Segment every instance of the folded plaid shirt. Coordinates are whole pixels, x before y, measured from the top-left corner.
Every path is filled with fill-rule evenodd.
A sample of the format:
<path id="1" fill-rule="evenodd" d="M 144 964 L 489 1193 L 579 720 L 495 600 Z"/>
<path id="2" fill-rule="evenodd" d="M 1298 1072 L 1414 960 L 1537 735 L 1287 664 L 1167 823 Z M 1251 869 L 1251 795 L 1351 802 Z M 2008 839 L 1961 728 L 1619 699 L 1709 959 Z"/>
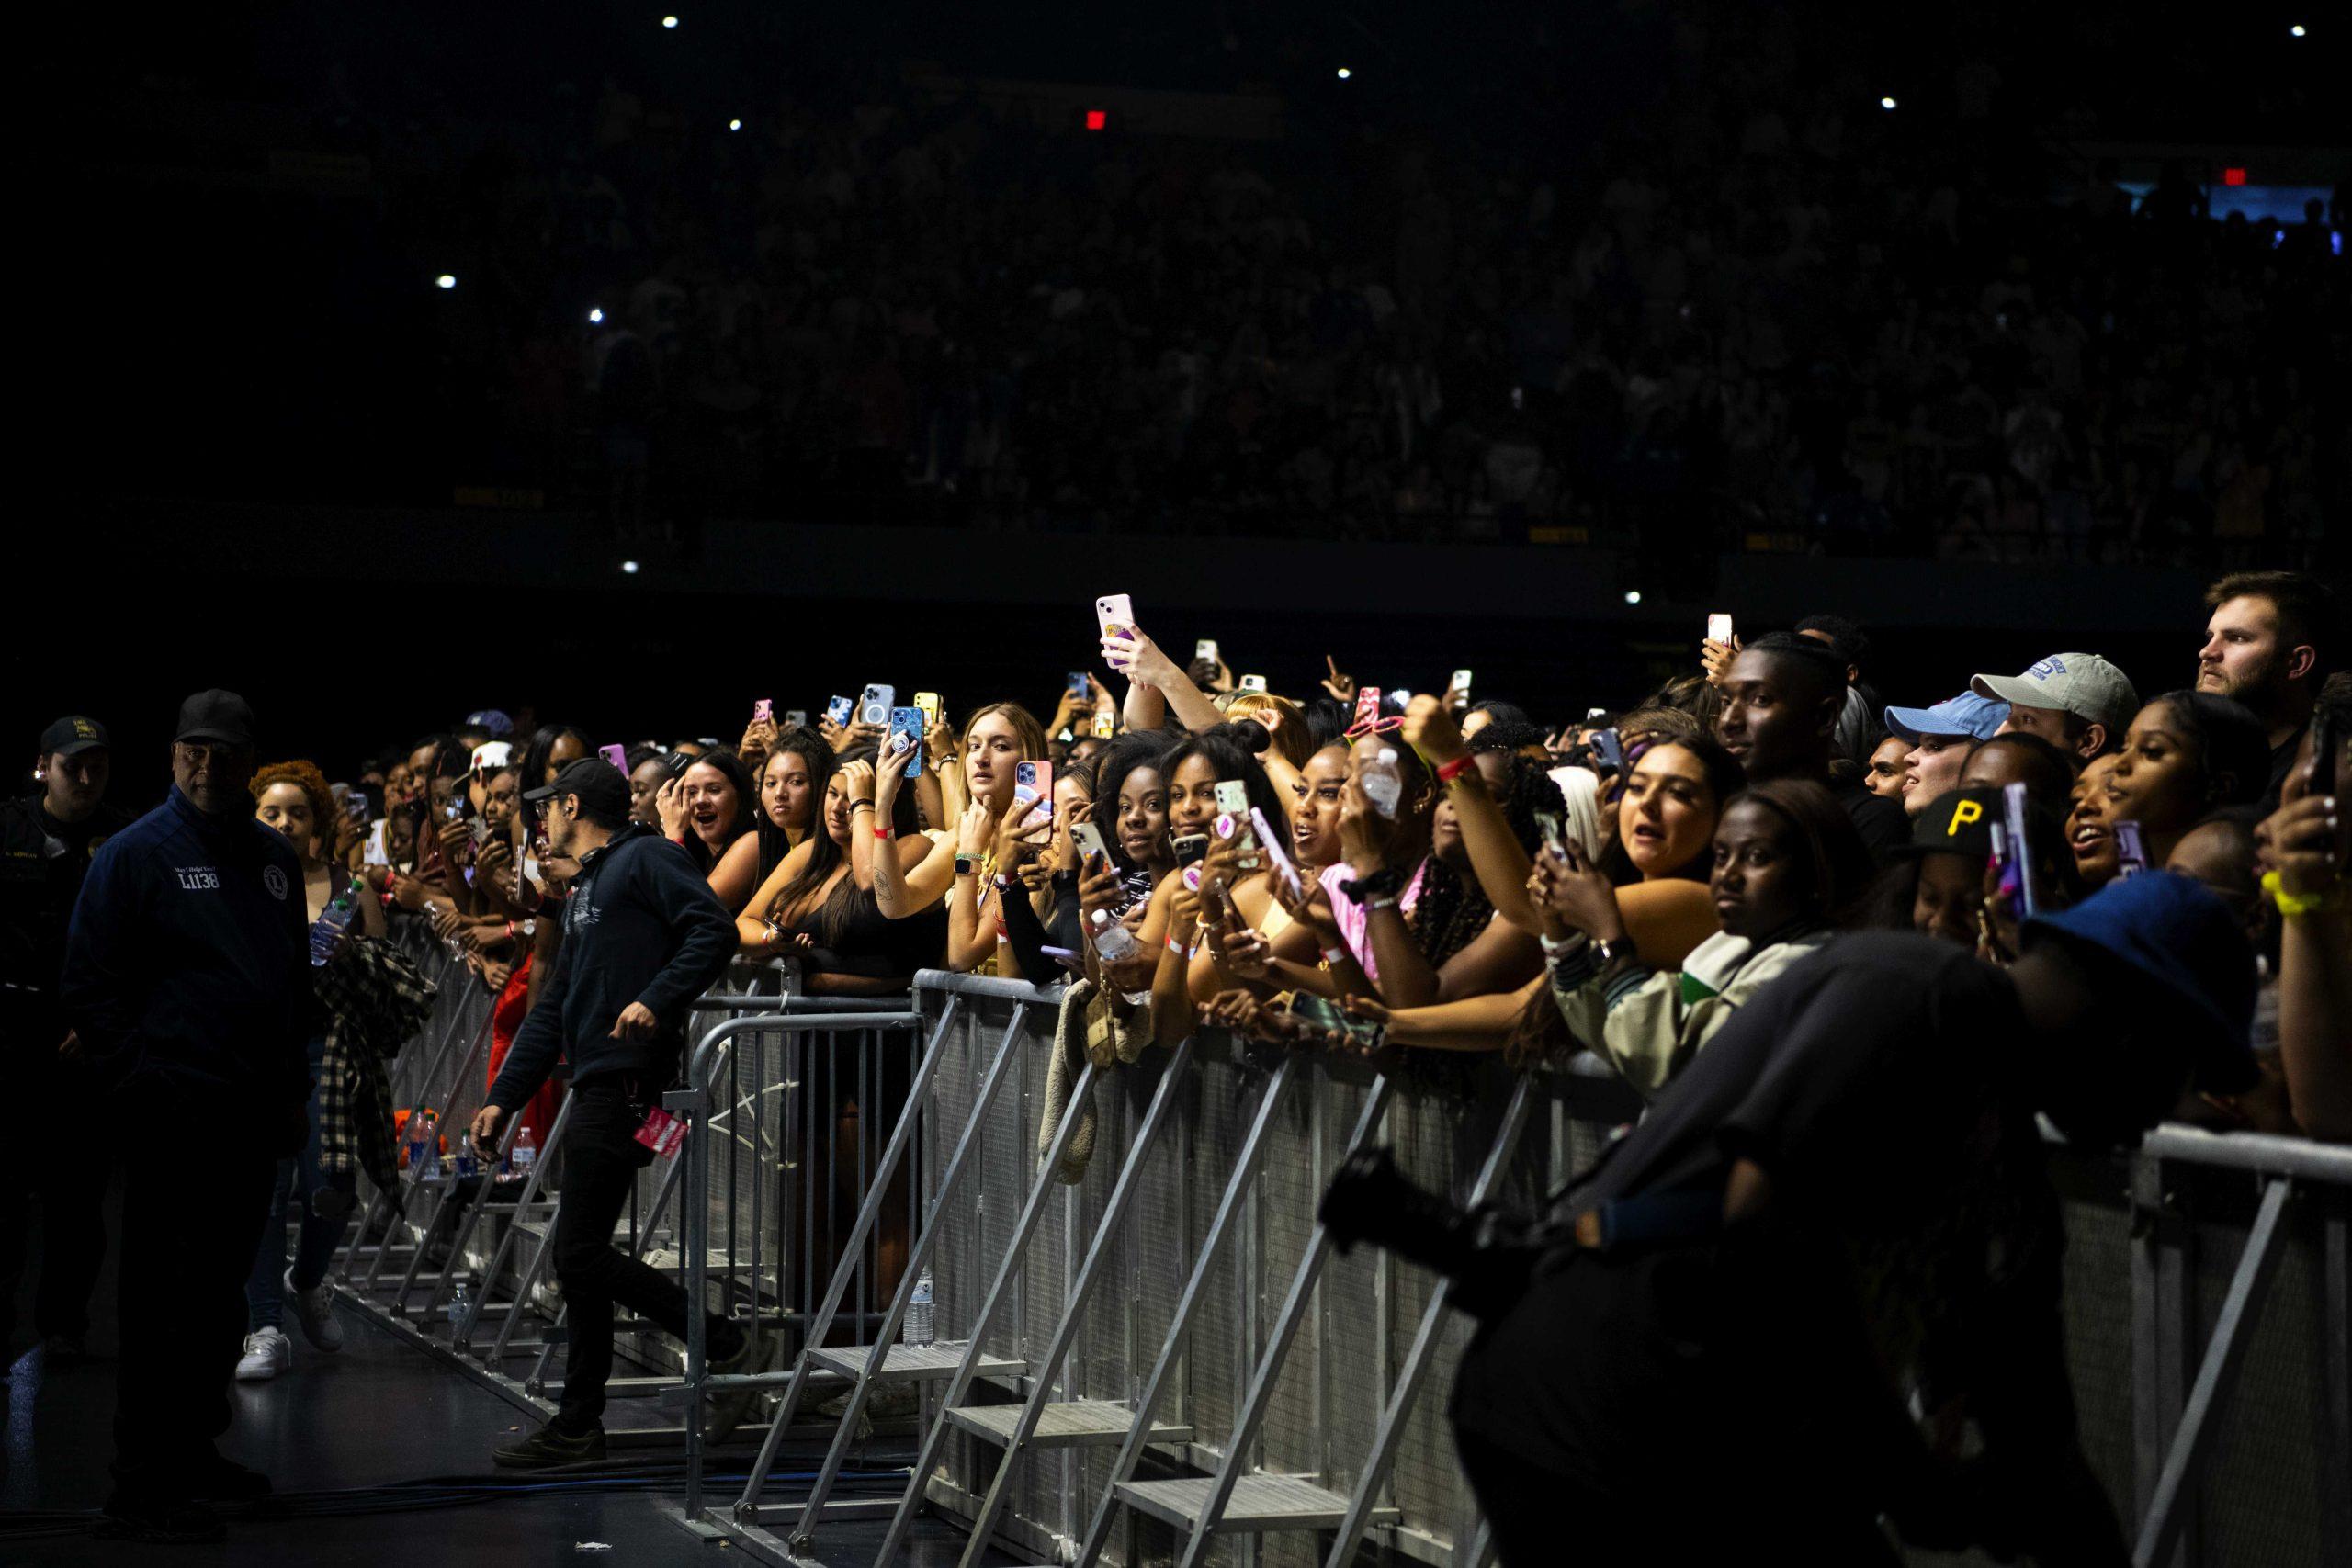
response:
<path id="1" fill-rule="evenodd" d="M 318 1089 L 322 1171 L 331 1175 L 362 1170 L 378 1188 L 390 1190 L 398 1182 L 390 1088 L 384 1063 L 426 1025 L 436 991 L 407 955 L 387 942 L 353 937 L 344 957 L 313 971 L 315 993 L 329 1015 Z"/>

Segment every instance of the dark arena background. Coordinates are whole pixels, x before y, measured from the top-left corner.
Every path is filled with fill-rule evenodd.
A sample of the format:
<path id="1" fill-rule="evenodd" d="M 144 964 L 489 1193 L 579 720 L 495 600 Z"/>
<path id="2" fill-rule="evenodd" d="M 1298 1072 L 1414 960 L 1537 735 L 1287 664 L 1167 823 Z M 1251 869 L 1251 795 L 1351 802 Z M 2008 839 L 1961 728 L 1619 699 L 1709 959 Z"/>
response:
<path id="1" fill-rule="evenodd" d="M 147 810 L 170 783 L 187 694 L 221 687 L 250 700 L 261 759 L 313 758 L 330 781 L 404 759 L 415 739 L 495 709 L 601 743 L 742 735 L 755 702 L 818 713 L 872 682 L 937 691 L 957 721 L 1001 699 L 1051 713 L 1069 671 L 1102 678 L 1095 601 L 1124 592 L 1180 663 L 1195 639 L 1302 702 L 1336 669 L 1389 692 L 1438 693 L 1464 667 L 1547 733 L 1698 674 L 1710 615 L 1746 637 L 1843 615 L 1867 635 L 1860 675 L 1883 704 L 1923 708 L 2063 649 L 2097 650 L 2145 697 L 2197 684 L 2210 587 L 2240 571 L 2294 571 L 2334 592 L 2325 669 L 2352 666 L 2352 10 L 2339 4 L 1965 0 L 407 0 L 396 5 L 51 6 L 16 32 L 18 499 L 6 550 L 16 605 L 0 687 L 1 795 L 30 795 L 37 739 L 62 714 L 112 730 L 110 801 Z M 1419 1266 L 1359 1247 L 1325 1276 L 1263 1431 L 1244 1428 L 1317 1200 L 1386 1085 L 1352 1059 L 1272 1126 L 1264 1189 L 1160 1418 L 1183 1431 L 1113 1460 L 1267 1079 L 1254 1048 L 1203 1046 L 1163 1149 L 1154 1089 L 1178 1068 L 1103 1069 L 1099 1150 L 1022 1274 L 1022 1355 L 1062 1359 L 1122 1426 L 1014 1443 L 1025 1470 L 991 1496 L 1004 1432 L 940 1419 L 944 1372 L 919 1397 L 842 1409 L 854 1375 L 812 1386 L 744 1535 L 772 1562 L 1485 1563 L 1478 1505 L 1449 1447 L 1447 1399 L 1467 1335 Z M 2219 1176 L 2172 1122 L 2097 1168 L 2052 1160 L 2066 1207 L 2066 1341 L 2081 1409 L 2086 1495 L 2103 1493 L 2143 1567 L 2352 1562 L 2348 1179 L 2318 1130 Z M 221 1452 L 272 1471 L 282 1495 L 231 1516 L 228 1562 L 673 1561 L 707 1545 L 753 1464 L 750 1447 L 695 1449 L 688 1495 L 685 1355 L 628 1320 L 611 1463 L 501 1490 L 478 1479 L 553 1409 L 561 1348 L 498 1359 L 492 1311 L 553 1331 L 487 1250 L 428 1234 L 412 1293 L 371 1293 L 338 1274 L 350 1348 L 238 1384 Z M 943 1037 L 942 1100 L 919 1139 L 933 1183 L 970 1119 L 986 1125 L 970 1216 L 941 1242 L 939 1349 L 987 1286 L 1029 1193 L 1056 1006 L 975 988 L 954 1030 L 922 988 L 857 1034 L 747 1034 L 729 1070 L 811 1139 L 878 1156 L 919 1046 Z M 1385 1134 L 1420 1186 L 1528 1204 L 1639 1119 L 1621 1082 L 1555 1121 L 1494 1051 L 1404 1079 Z M 82 1562 L 109 1493 L 107 1364 L 36 1357 L 32 1274 L 7 1351 L 17 1362 L 0 1478 L 0 1561 Z M 760 1163 L 767 1152 L 695 1159 L 713 1214 L 747 1180 L 806 1228 L 761 1275 L 729 1253 L 720 1290 L 806 1330 L 845 1240 L 866 1167 L 839 1177 L 833 1210 Z M 400 919 L 425 963 L 447 965 L 439 1038 L 491 1039 L 490 998 L 425 911 Z M 865 1345 L 911 1245 L 887 1214 L 831 1338 Z M 1048 1303 L 1129 1223 L 1071 1345 Z M 1236 1501 L 1148 1495 L 1259 1444 Z M 470 1349 L 441 1314 L 461 1267 L 497 1290 Z M 823 1535 L 787 1548 L 794 1496 L 842 1470 Z M 1989 1562 L 1883 1520 L 1884 1562 Z M 1000 1035 L 1025 1042 L 1001 1126 L 981 1087 Z M 1012 1409 L 1035 1382 L 983 1361 L 972 1404 Z M 448 1059 L 447 1134 L 482 1100 L 484 1069 Z M 940 1445 L 910 1532 L 888 1533 L 909 1469 Z M 422 1106 L 440 1070 L 410 1047 L 390 1104 Z M 1766 1529 L 1754 1545 L 1816 1559 L 1829 1540 Z M 114 1346 L 112 1260 L 92 1341 Z M 1132 1222 L 1112 1213 L 1114 1178 L 1136 1173 Z"/>

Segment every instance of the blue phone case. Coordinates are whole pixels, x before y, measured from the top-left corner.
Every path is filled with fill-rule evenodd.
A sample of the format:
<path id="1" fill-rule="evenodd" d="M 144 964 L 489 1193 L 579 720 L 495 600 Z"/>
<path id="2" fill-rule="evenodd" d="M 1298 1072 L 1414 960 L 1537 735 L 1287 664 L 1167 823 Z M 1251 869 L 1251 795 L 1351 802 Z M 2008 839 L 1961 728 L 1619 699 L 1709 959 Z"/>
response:
<path id="1" fill-rule="evenodd" d="M 903 774 L 910 778 L 920 776 L 922 765 L 922 752 L 923 730 L 923 716 L 921 709 L 910 707 L 895 707 L 890 710 L 889 725 L 886 746 L 894 744 L 897 737 L 904 733 L 913 745 Z"/>
<path id="2" fill-rule="evenodd" d="M 854 708 L 854 700 L 848 696 L 835 695 L 829 700 L 826 712 L 830 719 L 836 725 L 845 726 L 849 723 Z"/>

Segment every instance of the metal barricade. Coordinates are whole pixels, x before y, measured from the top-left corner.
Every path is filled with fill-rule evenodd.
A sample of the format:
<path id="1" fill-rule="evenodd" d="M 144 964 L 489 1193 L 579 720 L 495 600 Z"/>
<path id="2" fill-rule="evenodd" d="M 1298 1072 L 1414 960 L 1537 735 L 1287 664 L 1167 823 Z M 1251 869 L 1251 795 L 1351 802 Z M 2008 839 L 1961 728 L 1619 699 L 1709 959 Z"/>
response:
<path id="1" fill-rule="evenodd" d="M 1587 1166 L 1640 1103 L 1590 1058 L 1521 1078 L 1490 1057 L 1442 1060 L 1419 1081 L 1392 1081 L 1346 1059 L 1260 1053 L 1212 1032 L 1119 1072 L 1086 1074 L 1043 1162 L 1035 1156 L 1055 997 L 1007 981 L 925 974 L 915 990 L 928 1043 L 925 1148 L 939 1330 L 956 1351 L 917 1372 L 936 1391 L 914 1473 L 876 1551 L 820 1527 L 872 1508 L 752 1495 L 703 1517 L 766 1562 L 892 1562 L 922 1509 L 972 1527 L 967 1563 L 995 1545 L 1043 1562 L 1484 1562 L 1488 1548 L 1453 1455 L 1442 1397 L 1469 1332 L 1427 1272 L 1373 1249 L 1333 1257 L 1312 1215 L 1329 1172 L 1353 1145 L 1384 1141 L 1421 1186 L 1526 1202 Z M 2165 1127 L 2128 1160 L 2052 1150 L 2070 1235 L 2065 1320 L 2086 1447 L 2150 1564 L 2347 1560 L 2347 1218 L 2352 1218 L 2352 1150 Z M 790 1382 L 829 1365 L 857 1386 L 897 1374 L 891 1314 L 876 1347 L 814 1354 L 766 1381 Z M 1094 1160 L 1080 1184 L 1057 1190 L 1051 1178 L 1091 1089 L 1098 1115 Z"/>

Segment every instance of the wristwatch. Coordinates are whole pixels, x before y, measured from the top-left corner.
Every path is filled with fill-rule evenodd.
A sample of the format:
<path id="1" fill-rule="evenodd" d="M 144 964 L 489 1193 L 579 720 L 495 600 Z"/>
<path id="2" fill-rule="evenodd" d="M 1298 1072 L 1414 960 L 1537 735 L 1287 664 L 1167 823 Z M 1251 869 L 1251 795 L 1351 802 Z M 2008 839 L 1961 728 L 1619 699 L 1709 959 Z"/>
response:
<path id="1" fill-rule="evenodd" d="M 1406 886 L 1406 879 L 1401 872 L 1392 867 L 1384 869 L 1360 880 L 1342 880 L 1340 889 L 1353 902 L 1361 904 L 1376 896 L 1400 895 Z"/>

